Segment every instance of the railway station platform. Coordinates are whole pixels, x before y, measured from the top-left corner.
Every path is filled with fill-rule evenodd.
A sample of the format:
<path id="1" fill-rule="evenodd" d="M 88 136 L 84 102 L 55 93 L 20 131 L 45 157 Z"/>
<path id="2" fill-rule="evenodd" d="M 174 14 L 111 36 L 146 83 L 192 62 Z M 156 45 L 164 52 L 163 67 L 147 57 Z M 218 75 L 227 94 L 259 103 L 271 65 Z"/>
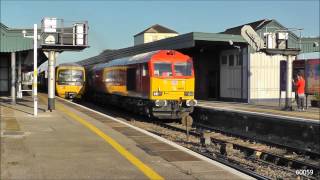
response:
<path id="1" fill-rule="evenodd" d="M 284 111 L 279 107 L 274 104 L 266 105 L 253 105 L 245 103 L 224 102 L 212 101 L 199 101 L 192 115 L 195 123 L 199 126 L 204 126 L 214 130 L 242 137 L 253 138 L 261 142 L 270 143 L 278 145 L 283 145 L 294 148 L 299 148 L 308 151 L 319 152 L 320 148 L 320 108 L 308 108 L 305 112 L 293 111 Z"/>
<path id="2" fill-rule="evenodd" d="M 306 119 L 311 120 L 320 121 L 320 108 L 309 107 L 302 112 L 296 111 L 286 111 L 282 110 L 283 108 L 284 107 L 279 107 L 277 103 L 267 103 L 269 104 L 264 103 L 263 105 L 234 102 L 211 101 L 206 101 L 200 100 L 198 102 L 198 106 L 200 107 L 216 109 L 222 109 L 226 111 L 235 112 L 252 113 L 250 114 L 262 115 L 269 116 L 267 115 L 273 116 L 273 115 L 277 116 L 281 116 L 290 118 L 301 119 Z"/>
<path id="3" fill-rule="evenodd" d="M 39 94 L 39 108 L 38 117 L 33 117 L 33 102 L 30 96 L 17 101 L 17 105 L 11 105 L 10 98 L 0 97 L 1 137 L 1 179 L 253 179 L 244 174 L 219 163 L 195 154 L 179 146 L 166 143 L 163 139 L 150 136 L 142 130 L 138 129 L 117 121 L 110 117 L 101 118 L 101 116 L 94 118 L 64 103 L 60 100 L 56 100 L 56 110 L 52 112 L 46 112 L 47 107 L 45 94 Z"/>

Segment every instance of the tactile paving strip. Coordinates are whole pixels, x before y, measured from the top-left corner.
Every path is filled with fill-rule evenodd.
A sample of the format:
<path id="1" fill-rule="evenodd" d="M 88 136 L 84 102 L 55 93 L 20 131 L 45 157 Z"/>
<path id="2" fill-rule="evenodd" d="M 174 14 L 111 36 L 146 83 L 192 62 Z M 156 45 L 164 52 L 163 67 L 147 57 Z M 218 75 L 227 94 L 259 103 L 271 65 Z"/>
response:
<path id="1" fill-rule="evenodd" d="M 161 157 L 166 160 L 170 162 L 181 161 L 200 161 L 199 159 L 186 153 L 182 151 L 157 151 L 156 153 Z"/>
<path id="2" fill-rule="evenodd" d="M 146 136 L 146 135 L 140 132 L 128 127 L 113 127 L 113 129 L 129 137 L 134 136 Z"/>

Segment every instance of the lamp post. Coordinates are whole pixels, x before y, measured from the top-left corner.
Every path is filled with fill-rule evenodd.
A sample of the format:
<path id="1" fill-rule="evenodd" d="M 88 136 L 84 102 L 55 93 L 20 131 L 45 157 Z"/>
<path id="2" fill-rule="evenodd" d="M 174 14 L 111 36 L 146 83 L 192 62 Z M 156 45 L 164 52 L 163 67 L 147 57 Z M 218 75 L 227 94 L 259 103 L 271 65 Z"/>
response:
<path id="1" fill-rule="evenodd" d="M 24 37 L 27 38 L 33 38 L 33 45 L 34 50 L 33 52 L 34 58 L 33 56 L 34 64 L 33 68 L 34 68 L 32 88 L 33 90 L 34 108 L 34 116 L 37 116 L 38 112 L 38 105 L 37 88 L 37 75 L 38 77 L 37 68 L 37 42 L 38 38 L 37 31 L 37 24 L 34 24 L 34 29 L 33 36 L 27 36 L 25 30 L 22 31 Z"/>

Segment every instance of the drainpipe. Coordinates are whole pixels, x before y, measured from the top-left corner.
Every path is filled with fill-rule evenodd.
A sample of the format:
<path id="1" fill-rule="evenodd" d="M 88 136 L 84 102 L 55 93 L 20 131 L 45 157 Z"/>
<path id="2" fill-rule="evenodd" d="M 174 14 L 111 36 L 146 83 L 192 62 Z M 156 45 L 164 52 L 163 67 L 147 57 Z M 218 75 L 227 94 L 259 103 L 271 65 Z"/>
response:
<path id="1" fill-rule="evenodd" d="M 250 79 L 251 77 L 250 73 L 251 75 L 250 68 L 250 53 L 249 46 L 247 46 L 247 103 L 250 103 L 250 93 L 251 89 L 250 88 Z"/>
<path id="2" fill-rule="evenodd" d="M 48 109 L 51 113 L 54 109 L 55 111 L 55 51 L 49 51 L 49 53 L 48 58 L 49 56 L 48 63 Z"/>
<path id="3" fill-rule="evenodd" d="M 243 84 L 243 78 L 244 80 L 243 73 L 243 63 L 244 65 L 243 56 L 243 50 L 242 48 L 238 56 L 239 60 L 241 57 L 241 63 L 242 61 L 241 68 L 241 101 L 243 101 L 243 87 L 244 89 Z"/>
<path id="4" fill-rule="evenodd" d="M 19 53 L 18 60 L 18 87 L 17 98 L 22 98 L 22 94 L 21 79 L 21 69 L 22 57 L 21 53 Z"/>
<path id="5" fill-rule="evenodd" d="M 290 55 L 287 56 L 286 70 L 287 74 L 286 75 L 286 96 L 285 109 L 288 110 L 292 110 L 292 102 L 291 104 L 292 96 L 292 61 L 293 57 Z"/>

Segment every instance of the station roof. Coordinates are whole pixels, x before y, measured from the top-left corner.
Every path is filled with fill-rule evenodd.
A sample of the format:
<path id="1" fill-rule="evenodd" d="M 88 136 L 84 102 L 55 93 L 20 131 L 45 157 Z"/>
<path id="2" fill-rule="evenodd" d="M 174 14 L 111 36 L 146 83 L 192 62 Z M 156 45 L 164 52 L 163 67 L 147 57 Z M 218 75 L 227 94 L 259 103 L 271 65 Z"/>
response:
<path id="1" fill-rule="evenodd" d="M 256 21 L 245 24 L 227 29 L 223 32 L 221 33 L 230 34 L 240 35 L 241 34 L 241 30 L 243 26 L 248 25 L 250 25 L 258 34 L 258 32 L 263 30 L 267 30 L 266 27 L 270 30 L 270 29 L 281 30 L 288 30 L 288 28 L 287 28 L 278 22 L 277 20 L 273 19 L 263 19 Z M 288 32 L 297 39 L 299 38 L 296 34 L 290 31 Z"/>
<path id="2" fill-rule="evenodd" d="M 134 36 L 134 37 L 140 35 L 140 34 L 149 33 L 177 33 L 177 34 L 179 33 L 166 27 L 162 26 L 158 24 L 156 24 L 152 26 L 139 33 L 135 35 Z"/>
<path id="3" fill-rule="evenodd" d="M 303 53 L 309 53 L 316 52 L 320 52 L 320 37 L 305 37 L 301 38 L 301 48 Z"/>
<path id="4" fill-rule="evenodd" d="M 0 53 L 4 53 L 19 52 L 25 55 L 26 56 L 26 60 L 25 61 L 26 65 L 30 65 L 33 64 L 33 58 L 27 55 L 30 54 L 30 51 L 33 51 L 33 39 L 23 37 L 22 32 L 22 30 L 25 30 L 30 33 L 33 32 L 33 29 L 27 28 L 20 29 L 14 28 L 10 28 L 0 22 Z M 40 49 L 38 45 L 38 64 L 41 64 L 47 60 L 47 58 L 41 48 Z M 32 56 L 34 55 L 31 52 Z M 40 31 L 40 29 L 37 30 Z"/>
<path id="5" fill-rule="evenodd" d="M 250 25 L 255 31 L 262 29 L 264 26 L 274 20 L 265 19 L 261 19 L 261 20 L 256 21 L 245 24 L 238 26 L 226 29 L 223 33 L 229 34 L 233 34 L 240 35 L 241 33 L 241 28 L 246 25 Z"/>
<path id="6" fill-rule="evenodd" d="M 24 38 L 22 34 L 22 29 L 13 29 L 8 27 L 1 23 L 0 24 L 0 33 L 1 39 L 0 52 L 13 52 L 29 50 L 33 49 L 33 40 L 28 38 Z M 28 30 L 32 31 L 33 30 L 27 29 L 24 30 Z"/>
<path id="7" fill-rule="evenodd" d="M 195 32 L 191 32 L 177 36 L 164 39 L 157 41 L 152 42 L 138 45 L 121 49 L 115 50 L 107 50 L 98 55 L 78 62 L 80 64 L 85 66 L 89 66 L 100 63 L 104 63 L 116 59 L 126 57 L 138 54 L 158 50 L 176 50 L 183 49 L 192 48 L 199 45 L 218 45 L 216 44 L 228 45 L 231 40 L 234 44 L 241 43 L 247 44 L 247 42 L 242 36 L 229 34 L 211 33 Z"/>

